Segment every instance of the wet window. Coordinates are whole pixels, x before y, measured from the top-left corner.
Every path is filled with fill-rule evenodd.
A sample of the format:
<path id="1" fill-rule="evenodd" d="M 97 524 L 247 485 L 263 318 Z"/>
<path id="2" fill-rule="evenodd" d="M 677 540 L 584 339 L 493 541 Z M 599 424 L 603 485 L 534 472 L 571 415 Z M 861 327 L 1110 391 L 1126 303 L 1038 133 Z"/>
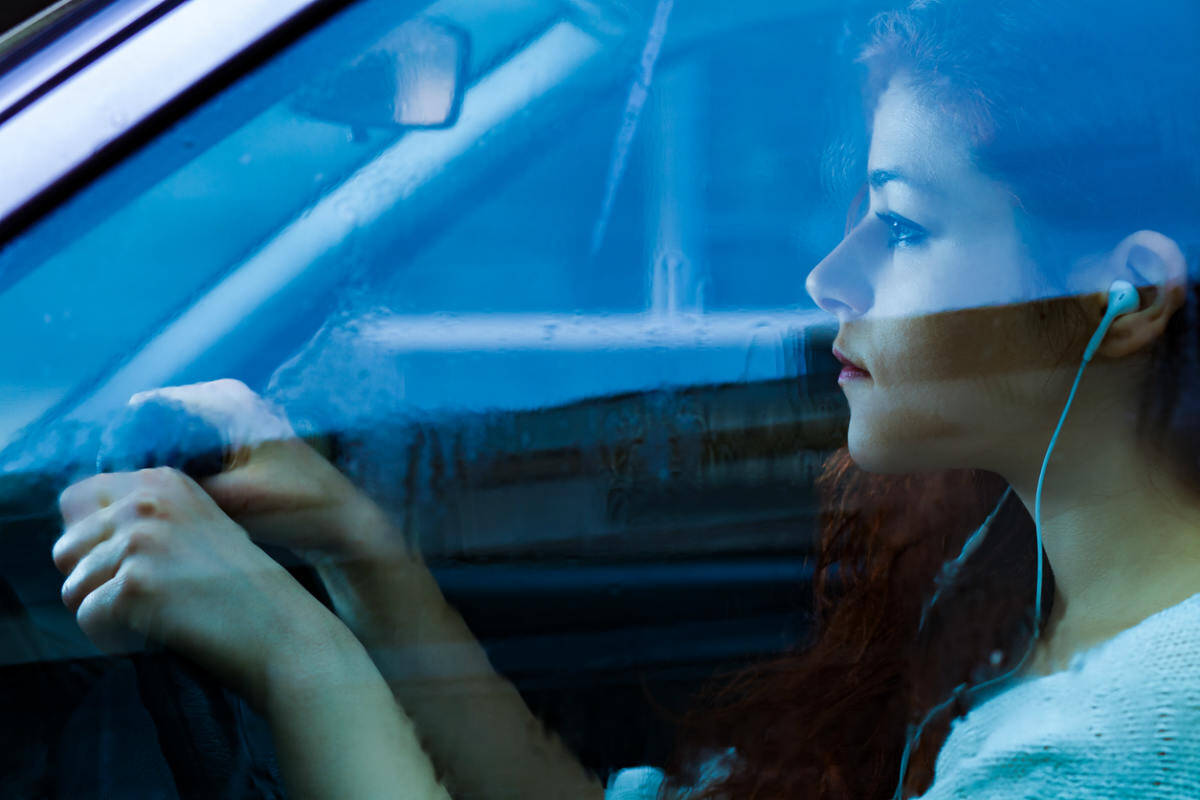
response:
<path id="1" fill-rule="evenodd" d="M 1183 143 L 1199 129 L 1180 78 L 1195 56 L 1175 39 L 1136 73 L 1155 90 L 1096 80 L 1095 50 L 1068 47 L 1075 21 L 1031 3 L 1007 17 L 947 2 L 888 17 L 888 4 L 441 0 L 431 5 L 362 0 L 337 11 L 124 158 L 0 249 L 0 483 L 4 544 L 0 657 L 13 717 L 0 782 L 14 796 L 276 797 L 309 781 L 288 760 L 327 719 L 282 708 L 256 676 L 293 675 L 263 653 L 322 660 L 287 635 L 309 622 L 349 654 L 332 669 L 362 748 L 388 743 L 454 797 L 654 797 L 659 781 L 795 797 L 951 795 L 974 780 L 1002 788 L 1004 777 L 967 762 L 993 746 L 1007 764 L 1036 755 L 1054 775 L 1093 768 L 1066 741 L 1164 742 L 1160 781 L 1196 781 L 1175 745 L 1176 695 L 1135 731 L 1114 732 L 1082 674 L 1111 688 L 1132 670 L 1112 636 L 1165 647 L 1147 617 L 1184 626 L 1200 568 L 1189 538 L 1194 353 L 1197 164 Z M 1081 29 L 1138 62 L 1153 34 L 1184 29 L 1193 12 L 1164 0 L 1136 20 L 1115 6 Z M 157 604 L 116 601 L 131 564 L 177 570 L 141 594 Z M 1145 551 L 1120 543 L 1112 519 L 1137 528 L 1145 517 L 1166 533 Z M 1172 514 L 1155 513 L 1145 472 L 1166 476 Z M 397 734 L 379 698 L 391 696 L 417 738 Z M 1116 611 L 1096 574 L 1140 599 Z M 188 479 L 130 477 L 139 466 L 181 469 Z M 1162 581 L 1130 578 L 1117 563 L 1162 571 Z M 1009 56 L 1059 50 L 1049 67 Z M 993 52 L 974 34 L 1003 21 Z M 215 634 L 199 621 L 236 617 Z M 1104 532 L 1093 552 L 1082 529 Z"/>

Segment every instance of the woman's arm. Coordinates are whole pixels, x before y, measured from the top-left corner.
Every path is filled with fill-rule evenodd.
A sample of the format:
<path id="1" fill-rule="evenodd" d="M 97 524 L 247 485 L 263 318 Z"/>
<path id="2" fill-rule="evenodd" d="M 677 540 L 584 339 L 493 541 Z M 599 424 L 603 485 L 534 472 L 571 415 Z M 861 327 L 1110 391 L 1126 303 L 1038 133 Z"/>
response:
<path id="1" fill-rule="evenodd" d="M 69 487 L 59 500 L 66 529 L 53 548 L 54 562 L 66 577 L 61 596 L 89 637 L 105 651 L 122 651 L 147 639 L 160 643 L 209 671 L 260 709 L 272 727 L 286 784 L 293 795 L 304 798 L 393 797 L 409 800 L 449 800 L 406 717 L 360 644 L 338 619 L 318 603 L 234 524 L 193 481 L 172 469 L 98 475 Z"/>
<path id="2" fill-rule="evenodd" d="M 271 727 L 285 783 L 293 797 L 305 799 L 342 798 L 402 798 L 447 800 L 451 797 L 438 781 L 432 765 L 421 746 L 414 725 L 394 701 L 391 691 L 360 644 L 340 622 L 333 618 L 296 633 L 298 641 L 279 651 L 285 656 L 270 669 L 265 691 L 256 705 Z"/>
<path id="3" fill-rule="evenodd" d="M 340 616 L 366 645 L 398 700 L 417 725 L 435 761 L 446 772 L 448 784 L 456 795 L 493 800 L 527 798 L 586 800 L 605 796 L 600 781 L 588 772 L 568 748 L 533 715 L 513 685 L 497 673 L 459 614 L 445 601 L 432 575 L 416 555 L 406 552 L 383 512 L 363 497 L 364 502 L 344 515 L 345 531 L 339 547 L 314 561 Z"/>
<path id="4" fill-rule="evenodd" d="M 228 380 L 159 390 L 133 400 L 159 396 L 176 401 L 221 430 L 231 451 L 237 454 L 235 466 L 201 484 L 217 503 L 257 540 L 283 545 L 307 556 L 318 568 L 340 616 L 366 646 L 456 796 L 486 799 L 586 800 L 603 797 L 603 787 L 527 707 L 513 685 L 494 671 L 485 653 L 458 613 L 445 602 L 437 584 L 417 554 L 406 552 L 401 534 L 392 529 L 384 513 L 324 458 L 296 436 L 288 422 L 241 382 Z"/>

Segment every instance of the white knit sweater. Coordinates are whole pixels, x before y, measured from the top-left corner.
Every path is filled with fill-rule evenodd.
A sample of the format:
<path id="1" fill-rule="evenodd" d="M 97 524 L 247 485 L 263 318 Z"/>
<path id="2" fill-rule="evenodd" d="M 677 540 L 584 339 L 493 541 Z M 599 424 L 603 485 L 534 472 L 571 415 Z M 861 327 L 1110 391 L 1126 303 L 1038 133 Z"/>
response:
<path id="1" fill-rule="evenodd" d="M 919 800 L 1125 800 L 1200 800 L 1200 596 L 1196 595 L 1151 617 L 1073 659 L 1068 670 L 1015 682 L 977 703 L 966 715 L 955 720 L 937 759 L 934 784 Z M 616 773 L 605 800 L 654 800 L 663 776 L 655 769 L 639 768 Z"/>

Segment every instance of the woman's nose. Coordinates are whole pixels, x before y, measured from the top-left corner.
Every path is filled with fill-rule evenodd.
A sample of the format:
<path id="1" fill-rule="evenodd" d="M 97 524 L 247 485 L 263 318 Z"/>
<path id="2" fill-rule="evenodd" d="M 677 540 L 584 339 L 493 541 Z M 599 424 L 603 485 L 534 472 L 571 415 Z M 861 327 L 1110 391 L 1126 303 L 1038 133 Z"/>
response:
<path id="1" fill-rule="evenodd" d="M 818 307 L 834 315 L 841 321 L 863 316 L 873 304 L 873 291 L 863 269 L 862 254 L 857 252 L 852 233 L 810 271 L 806 279 L 806 289 Z"/>

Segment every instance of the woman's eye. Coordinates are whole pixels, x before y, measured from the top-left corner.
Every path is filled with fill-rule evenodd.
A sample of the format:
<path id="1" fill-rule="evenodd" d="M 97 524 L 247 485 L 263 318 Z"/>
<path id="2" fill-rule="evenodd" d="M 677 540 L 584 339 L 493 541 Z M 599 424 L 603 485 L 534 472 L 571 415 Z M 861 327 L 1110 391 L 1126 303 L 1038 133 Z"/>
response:
<path id="1" fill-rule="evenodd" d="M 905 246 L 912 246 L 924 240 L 928 234 L 924 229 L 908 220 L 891 213 L 877 213 L 877 217 L 888 227 L 888 247 Z"/>

